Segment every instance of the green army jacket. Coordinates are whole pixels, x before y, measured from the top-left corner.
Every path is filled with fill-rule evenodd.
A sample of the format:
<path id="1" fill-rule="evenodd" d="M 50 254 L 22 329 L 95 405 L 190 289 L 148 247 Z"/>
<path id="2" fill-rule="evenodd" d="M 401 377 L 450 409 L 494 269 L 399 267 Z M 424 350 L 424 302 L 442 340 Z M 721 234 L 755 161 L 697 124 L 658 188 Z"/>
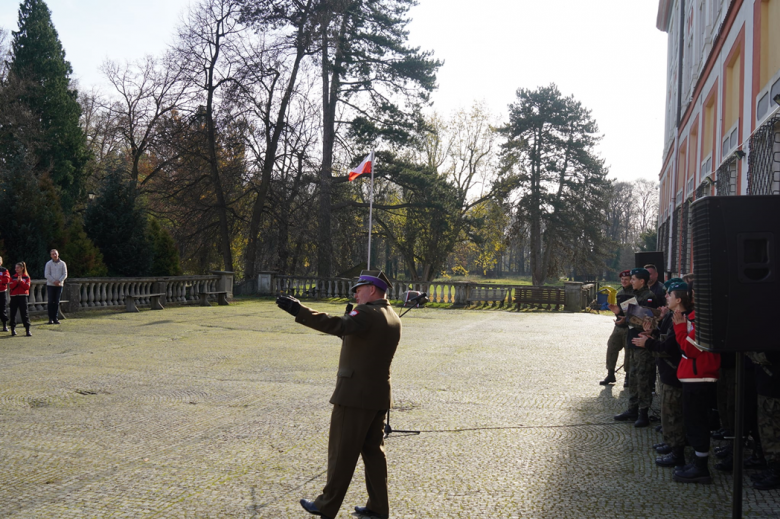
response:
<path id="1" fill-rule="evenodd" d="M 356 306 L 350 313 L 340 316 L 333 316 L 302 306 L 296 318 L 296 322 L 324 333 L 342 337 L 342 345 L 339 362 L 336 387 L 330 401 L 334 404 L 365 409 L 385 410 L 390 408 L 392 403 L 390 367 L 401 336 L 401 320 L 385 298 Z"/>

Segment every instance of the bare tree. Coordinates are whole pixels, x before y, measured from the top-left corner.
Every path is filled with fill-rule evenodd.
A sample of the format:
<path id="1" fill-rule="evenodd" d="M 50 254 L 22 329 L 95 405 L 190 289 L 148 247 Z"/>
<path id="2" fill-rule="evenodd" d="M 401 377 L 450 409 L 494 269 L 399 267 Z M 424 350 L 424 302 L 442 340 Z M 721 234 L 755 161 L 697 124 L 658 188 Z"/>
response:
<path id="1" fill-rule="evenodd" d="M 109 103 L 96 89 L 86 92 L 79 92 L 79 100 L 82 110 L 82 126 L 87 138 L 87 144 L 97 164 L 101 164 L 110 157 L 115 157 L 122 148 L 121 138 L 117 130 L 117 126 L 112 119 L 110 111 L 106 107 Z"/>
<path id="2" fill-rule="evenodd" d="M 295 93 L 303 60 L 311 51 L 315 0 L 291 2 L 272 0 L 262 0 L 249 3 L 244 17 L 261 31 L 269 31 L 273 26 L 283 25 L 294 29 L 290 34 L 278 34 L 274 42 L 268 42 L 272 37 L 262 39 L 257 45 L 246 44 L 242 81 L 236 83 L 237 90 L 246 97 L 255 120 L 259 122 L 256 132 L 258 137 L 250 148 L 259 167 L 259 176 L 251 182 L 254 198 L 247 240 L 244 274 L 246 278 L 255 278 L 257 262 L 257 252 L 261 219 L 268 195 L 273 171 L 277 164 L 278 151 L 283 132 L 288 125 L 290 103 Z"/>
<path id="3" fill-rule="evenodd" d="M 638 226 L 638 231 L 640 234 L 655 229 L 658 217 L 658 199 L 659 187 L 658 183 L 644 179 L 640 179 L 634 182 L 634 191 L 636 199 Z"/>
<path id="4" fill-rule="evenodd" d="M 224 269 L 234 271 L 234 265 L 231 244 L 229 209 L 230 202 L 226 196 L 223 184 L 218 149 L 217 111 L 223 89 L 235 80 L 238 64 L 236 58 L 235 40 L 240 38 L 245 29 L 239 22 L 240 6 L 238 0 L 203 0 L 189 12 L 184 25 L 180 28 L 175 53 L 182 67 L 182 77 L 188 84 L 199 105 L 195 116 L 204 123 L 206 160 L 213 193 L 216 200 L 215 207 L 219 222 L 219 245 Z"/>
<path id="5" fill-rule="evenodd" d="M 162 156 L 156 149 L 167 137 L 161 134 L 165 128 L 171 128 L 163 124 L 164 119 L 174 111 L 182 107 L 185 98 L 187 85 L 182 79 L 182 69 L 175 64 L 171 56 L 166 56 L 161 60 L 149 56 L 135 63 L 120 64 L 110 61 L 105 62 L 102 67 L 103 72 L 113 86 L 118 96 L 118 101 L 107 105 L 115 130 L 121 137 L 130 162 L 130 176 L 141 188 L 157 174 L 179 157 L 170 155 L 161 160 L 151 161 L 143 160 L 153 153 L 159 160 Z"/>

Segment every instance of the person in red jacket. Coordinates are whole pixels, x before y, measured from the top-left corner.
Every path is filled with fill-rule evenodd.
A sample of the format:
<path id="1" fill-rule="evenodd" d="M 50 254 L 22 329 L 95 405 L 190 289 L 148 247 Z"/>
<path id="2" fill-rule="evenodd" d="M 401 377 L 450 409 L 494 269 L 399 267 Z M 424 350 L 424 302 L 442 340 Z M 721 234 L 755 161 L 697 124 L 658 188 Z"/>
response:
<path id="1" fill-rule="evenodd" d="M 26 330 L 26 336 L 31 336 L 30 327 L 30 321 L 27 306 L 31 281 L 24 262 L 20 262 L 15 265 L 15 273 L 11 278 L 9 285 L 11 293 L 10 314 L 11 312 L 10 320 L 11 336 L 17 336 L 15 329 L 17 309 L 21 314 L 22 322 Z"/>
<path id="2" fill-rule="evenodd" d="M 10 275 L 8 270 L 2 266 L 3 260 L 0 256 L 0 320 L 2 320 L 2 331 L 7 332 L 8 330 L 7 323 L 8 319 L 7 300 L 7 286 L 10 281 Z"/>
<path id="3" fill-rule="evenodd" d="M 710 438 L 708 410 L 716 394 L 716 383 L 719 377 L 720 355 L 699 349 L 695 344 L 695 311 L 691 311 L 687 317 L 681 312 L 676 311 L 673 315 L 674 330 L 682 355 L 677 372 L 677 376 L 683 387 L 683 412 L 687 442 L 694 448 L 694 459 L 685 466 L 676 469 L 672 479 L 679 482 L 711 483 L 711 478 L 708 466 Z M 677 297 L 690 292 L 687 283 L 670 284 L 669 290 Z"/>

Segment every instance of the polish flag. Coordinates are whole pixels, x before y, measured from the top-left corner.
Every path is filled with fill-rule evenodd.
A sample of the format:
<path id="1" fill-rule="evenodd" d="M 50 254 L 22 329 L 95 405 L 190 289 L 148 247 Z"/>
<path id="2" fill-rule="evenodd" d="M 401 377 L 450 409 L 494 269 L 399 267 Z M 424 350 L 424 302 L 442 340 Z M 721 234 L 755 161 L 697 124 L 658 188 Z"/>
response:
<path id="1" fill-rule="evenodd" d="M 350 171 L 349 174 L 348 180 L 352 181 L 362 175 L 367 174 L 371 174 L 374 160 L 374 155 L 373 151 L 369 154 L 365 158 L 356 169 Z"/>

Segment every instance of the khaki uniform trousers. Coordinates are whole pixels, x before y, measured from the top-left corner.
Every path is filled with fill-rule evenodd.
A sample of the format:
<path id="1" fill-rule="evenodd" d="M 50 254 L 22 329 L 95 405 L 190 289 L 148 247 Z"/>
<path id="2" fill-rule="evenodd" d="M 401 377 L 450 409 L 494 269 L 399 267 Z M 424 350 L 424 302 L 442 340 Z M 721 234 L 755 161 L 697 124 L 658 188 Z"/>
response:
<path id="1" fill-rule="evenodd" d="M 618 360 L 620 351 L 625 348 L 628 328 L 615 326 L 608 340 L 608 345 L 606 357 L 606 369 L 611 372 L 615 370 Z M 625 360 L 625 354 L 624 356 L 624 369 L 627 374 L 629 364 Z"/>
<path id="2" fill-rule="evenodd" d="M 315 499 L 314 504 L 323 515 L 330 517 L 336 517 L 341 506 L 353 476 L 359 456 L 363 459 L 365 470 L 365 477 L 368 496 L 366 507 L 379 515 L 389 515 L 387 480 L 387 465 L 383 439 L 385 410 L 369 410 L 343 406 L 334 404 L 330 427 L 328 453 L 327 481 L 322 493 Z"/>

